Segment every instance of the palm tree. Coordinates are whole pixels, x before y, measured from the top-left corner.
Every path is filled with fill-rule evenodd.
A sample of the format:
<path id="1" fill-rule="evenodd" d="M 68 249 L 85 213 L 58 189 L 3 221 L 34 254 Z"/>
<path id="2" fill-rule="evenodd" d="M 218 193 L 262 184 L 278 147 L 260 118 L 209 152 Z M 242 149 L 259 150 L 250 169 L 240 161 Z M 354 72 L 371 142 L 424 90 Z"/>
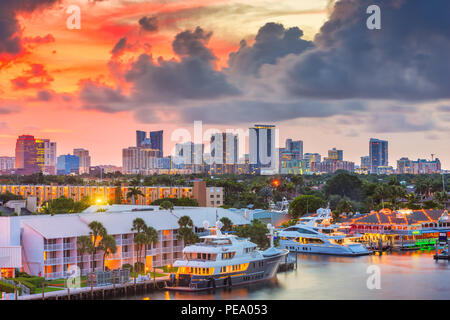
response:
<path id="1" fill-rule="evenodd" d="M 115 254 L 117 251 L 117 247 L 115 238 L 111 235 L 110 235 L 105 234 L 102 238 L 99 244 L 99 249 L 103 250 L 104 251 L 103 258 L 103 269 L 105 272 L 105 264 L 106 256 L 110 254 Z"/>
<path id="2" fill-rule="evenodd" d="M 193 227 L 193 223 L 192 219 L 188 216 L 187 217 L 186 215 L 179 218 L 178 223 L 180 227 Z"/>
<path id="3" fill-rule="evenodd" d="M 159 239 L 158 232 L 153 227 L 149 226 L 145 228 L 146 242 L 146 246 L 151 245 L 155 246 L 158 243 Z"/>
<path id="4" fill-rule="evenodd" d="M 382 207 L 384 208 L 384 199 L 388 198 L 390 195 L 390 191 L 388 186 L 384 184 L 380 184 L 375 188 L 374 195 L 375 198 L 381 200 Z"/>
<path id="5" fill-rule="evenodd" d="M 85 253 L 92 254 L 93 250 L 93 244 L 91 238 L 88 236 L 81 236 L 77 238 L 77 254 L 82 257 Z M 80 269 L 82 268 L 79 265 Z"/>
<path id="6" fill-rule="evenodd" d="M 137 197 L 140 196 L 144 196 L 144 195 L 137 187 L 133 187 L 129 189 L 127 195 L 127 199 L 131 198 L 132 203 L 136 205 L 137 203 Z"/>
<path id="7" fill-rule="evenodd" d="M 391 202 L 394 208 L 394 209 L 398 209 L 399 202 L 397 200 L 400 198 L 405 198 L 406 196 L 406 192 L 404 188 L 398 185 L 392 185 L 388 188 L 390 189 L 389 191 L 391 198 Z"/>
<path id="8" fill-rule="evenodd" d="M 448 194 L 446 192 L 442 191 L 443 192 L 435 192 L 434 197 L 435 201 L 442 205 L 445 210 L 446 206 L 448 199 Z"/>
<path id="9" fill-rule="evenodd" d="M 193 228 L 194 225 L 192 219 L 188 216 L 182 216 L 178 221 L 178 223 L 180 227 L 178 231 L 177 239 L 179 240 L 183 240 L 185 245 L 192 244 L 198 242 L 198 236 L 194 233 Z"/>
<path id="10" fill-rule="evenodd" d="M 98 248 L 99 250 L 99 242 L 102 240 L 98 238 L 102 238 L 107 235 L 107 231 L 101 223 L 97 221 L 93 221 L 87 226 L 92 230 L 88 233 L 90 234 L 93 248 L 92 253 L 92 272 L 94 272 L 94 259 Z"/>
<path id="11" fill-rule="evenodd" d="M 225 231 L 232 231 L 233 225 L 232 221 L 228 218 L 227 217 L 223 217 L 220 219 L 220 223 L 221 221 L 223 225 L 222 230 Z"/>
<path id="12" fill-rule="evenodd" d="M 159 208 L 161 210 L 170 210 L 171 213 L 174 207 L 173 203 L 171 201 L 165 200 L 167 201 L 162 201 Z"/>
<path id="13" fill-rule="evenodd" d="M 141 252 L 143 247 L 146 243 L 147 241 L 146 236 L 144 232 L 146 230 L 147 226 L 144 220 L 140 218 L 137 218 L 133 220 L 131 231 L 136 231 L 136 235 L 134 237 L 134 242 L 137 249 L 137 258 L 138 266 L 140 261 L 141 256 Z"/>

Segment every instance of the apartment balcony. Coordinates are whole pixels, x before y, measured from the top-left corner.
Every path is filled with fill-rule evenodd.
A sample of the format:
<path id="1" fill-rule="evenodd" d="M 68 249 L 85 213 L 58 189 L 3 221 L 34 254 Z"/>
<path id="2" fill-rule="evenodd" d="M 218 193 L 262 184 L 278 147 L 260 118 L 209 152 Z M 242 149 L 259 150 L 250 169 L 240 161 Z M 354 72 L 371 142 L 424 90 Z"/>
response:
<path id="1" fill-rule="evenodd" d="M 122 245 L 129 245 L 134 243 L 133 239 L 122 239 Z"/>
<path id="2" fill-rule="evenodd" d="M 49 258 L 51 259 L 47 259 L 44 261 L 44 265 L 48 266 L 51 265 L 57 265 L 62 264 L 62 258 Z"/>
<path id="3" fill-rule="evenodd" d="M 162 240 L 167 241 L 173 240 L 173 236 L 172 234 L 170 235 L 164 235 L 162 236 Z"/>
<path id="4" fill-rule="evenodd" d="M 171 246 L 169 247 L 163 247 L 162 249 L 162 253 L 170 253 L 172 252 L 172 248 Z"/>
<path id="5" fill-rule="evenodd" d="M 64 243 L 63 245 L 63 249 L 66 250 L 72 250 L 76 248 L 76 247 L 75 243 Z"/>
<path id="6" fill-rule="evenodd" d="M 86 255 L 82 255 L 84 256 L 77 256 L 77 260 L 79 263 L 84 262 L 89 262 L 90 260 L 90 256 Z"/>
<path id="7" fill-rule="evenodd" d="M 54 251 L 61 250 L 62 248 L 62 244 L 44 244 L 44 251 Z"/>
<path id="8" fill-rule="evenodd" d="M 121 253 L 116 253 L 114 254 L 110 254 L 106 256 L 106 260 L 120 260 L 122 256 Z"/>
<path id="9" fill-rule="evenodd" d="M 129 252 L 122 252 L 122 258 L 133 258 L 133 252 L 131 251 Z"/>
<path id="10" fill-rule="evenodd" d="M 173 260 L 169 259 L 165 259 L 167 260 L 160 260 L 159 263 L 158 267 L 159 266 L 166 266 L 173 263 Z"/>
<path id="11" fill-rule="evenodd" d="M 62 278 L 63 277 L 63 273 L 61 272 L 55 272 L 53 273 L 45 273 L 44 276 L 45 279 L 49 280 Z"/>
<path id="12" fill-rule="evenodd" d="M 183 252 L 181 251 L 185 248 L 182 246 L 174 246 L 173 248 L 173 252 Z"/>
<path id="13" fill-rule="evenodd" d="M 115 238 L 116 244 L 117 246 L 121 246 L 122 244 L 122 239 L 119 239 Z"/>
<path id="14" fill-rule="evenodd" d="M 76 263 L 76 261 L 75 256 L 71 256 L 73 257 L 65 257 L 63 258 L 64 264 L 69 264 Z"/>
<path id="15" fill-rule="evenodd" d="M 153 249 L 146 250 L 146 255 L 149 256 L 153 256 L 159 254 L 161 254 L 161 249 L 157 248 Z"/>

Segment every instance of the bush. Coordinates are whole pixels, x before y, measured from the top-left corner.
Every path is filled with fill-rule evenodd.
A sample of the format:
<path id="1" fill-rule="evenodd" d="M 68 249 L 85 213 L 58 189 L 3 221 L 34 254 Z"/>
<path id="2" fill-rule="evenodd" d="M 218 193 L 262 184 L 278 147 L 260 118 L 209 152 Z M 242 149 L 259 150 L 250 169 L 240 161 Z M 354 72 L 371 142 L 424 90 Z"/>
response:
<path id="1" fill-rule="evenodd" d="M 14 280 L 17 284 L 19 283 L 29 288 L 30 289 L 30 293 L 34 293 L 36 290 L 36 286 L 27 280 L 29 280 L 29 278 L 17 278 L 13 279 L 10 280 Z"/>
<path id="2" fill-rule="evenodd" d="M 130 269 L 130 272 L 133 272 L 134 269 L 132 265 L 130 264 L 123 264 L 122 267 L 122 269 Z"/>
<path id="3" fill-rule="evenodd" d="M 0 292 L 13 293 L 14 293 L 14 285 L 10 284 L 11 283 L 4 282 L 0 280 Z M 18 287 L 17 286 L 18 294 L 21 295 L 22 293 L 22 288 Z"/>
<path id="4" fill-rule="evenodd" d="M 44 282 L 44 278 L 42 277 L 33 276 L 25 277 L 21 276 L 23 277 L 17 277 L 13 280 L 18 281 L 19 281 L 25 285 L 27 286 L 29 286 L 25 284 L 25 282 L 29 283 L 35 287 L 38 288 L 42 287 L 42 283 Z"/>

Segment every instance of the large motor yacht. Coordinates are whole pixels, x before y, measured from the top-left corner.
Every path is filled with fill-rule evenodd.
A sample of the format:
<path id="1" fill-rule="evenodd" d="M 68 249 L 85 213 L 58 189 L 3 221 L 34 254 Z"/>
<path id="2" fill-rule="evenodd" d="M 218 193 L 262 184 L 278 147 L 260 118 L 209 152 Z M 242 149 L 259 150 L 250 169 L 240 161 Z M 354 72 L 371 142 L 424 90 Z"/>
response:
<path id="1" fill-rule="evenodd" d="M 280 263 L 288 253 L 288 250 L 282 250 L 274 248 L 273 243 L 273 228 L 269 223 L 268 227 L 271 232 L 271 244 L 270 248 L 264 251 L 257 250 L 257 245 L 244 238 L 240 238 L 234 235 L 223 234 L 220 230 L 222 224 L 218 221 L 215 228 L 210 229 L 214 234 L 201 237 L 203 242 L 185 247 L 183 251 L 183 259 L 175 262 L 173 267 L 178 267 L 177 273 L 172 278 L 172 286 L 167 288 L 168 290 L 189 291 L 197 291 L 246 284 L 271 278 L 275 276 Z M 208 229 L 206 221 L 203 226 Z"/>
<path id="2" fill-rule="evenodd" d="M 292 252 L 349 256 L 354 256 L 367 255 L 371 253 L 363 244 L 355 242 L 355 240 L 361 238 L 361 234 L 348 235 L 344 232 L 344 228 L 337 224 L 332 224 L 331 210 L 329 208 L 325 209 L 318 209 L 316 217 L 307 217 L 301 218 L 297 224 L 284 229 L 278 233 L 280 247 L 288 250 Z"/>

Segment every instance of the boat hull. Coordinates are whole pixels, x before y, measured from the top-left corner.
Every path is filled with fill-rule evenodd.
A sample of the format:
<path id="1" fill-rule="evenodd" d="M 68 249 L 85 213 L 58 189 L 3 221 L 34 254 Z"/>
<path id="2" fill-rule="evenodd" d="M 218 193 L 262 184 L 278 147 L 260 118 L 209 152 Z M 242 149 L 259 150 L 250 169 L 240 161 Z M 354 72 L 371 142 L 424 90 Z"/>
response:
<path id="1" fill-rule="evenodd" d="M 273 278 L 276 274 L 279 265 L 289 251 L 283 251 L 283 252 L 275 256 L 268 257 L 250 262 L 246 271 L 232 273 L 225 275 L 220 274 L 202 277 L 193 277 L 189 283 L 181 286 L 175 282 L 172 286 L 166 287 L 167 290 L 174 291 L 184 291 L 189 292 L 231 287 L 235 286 L 244 285 Z"/>
<path id="2" fill-rule="evenodd" d="M 330 255 L 347 256 L 359 256 L 370 255 L 371 251 L 368 250 L 363 246 L 359 244 L 345 246 L 333 245 L 324 245 L 304 244 L 300 244 L 294 241 L 280 241 L 280 247 L 288 250 L 291 252 L 301 253 L 316 254 Z"/>

